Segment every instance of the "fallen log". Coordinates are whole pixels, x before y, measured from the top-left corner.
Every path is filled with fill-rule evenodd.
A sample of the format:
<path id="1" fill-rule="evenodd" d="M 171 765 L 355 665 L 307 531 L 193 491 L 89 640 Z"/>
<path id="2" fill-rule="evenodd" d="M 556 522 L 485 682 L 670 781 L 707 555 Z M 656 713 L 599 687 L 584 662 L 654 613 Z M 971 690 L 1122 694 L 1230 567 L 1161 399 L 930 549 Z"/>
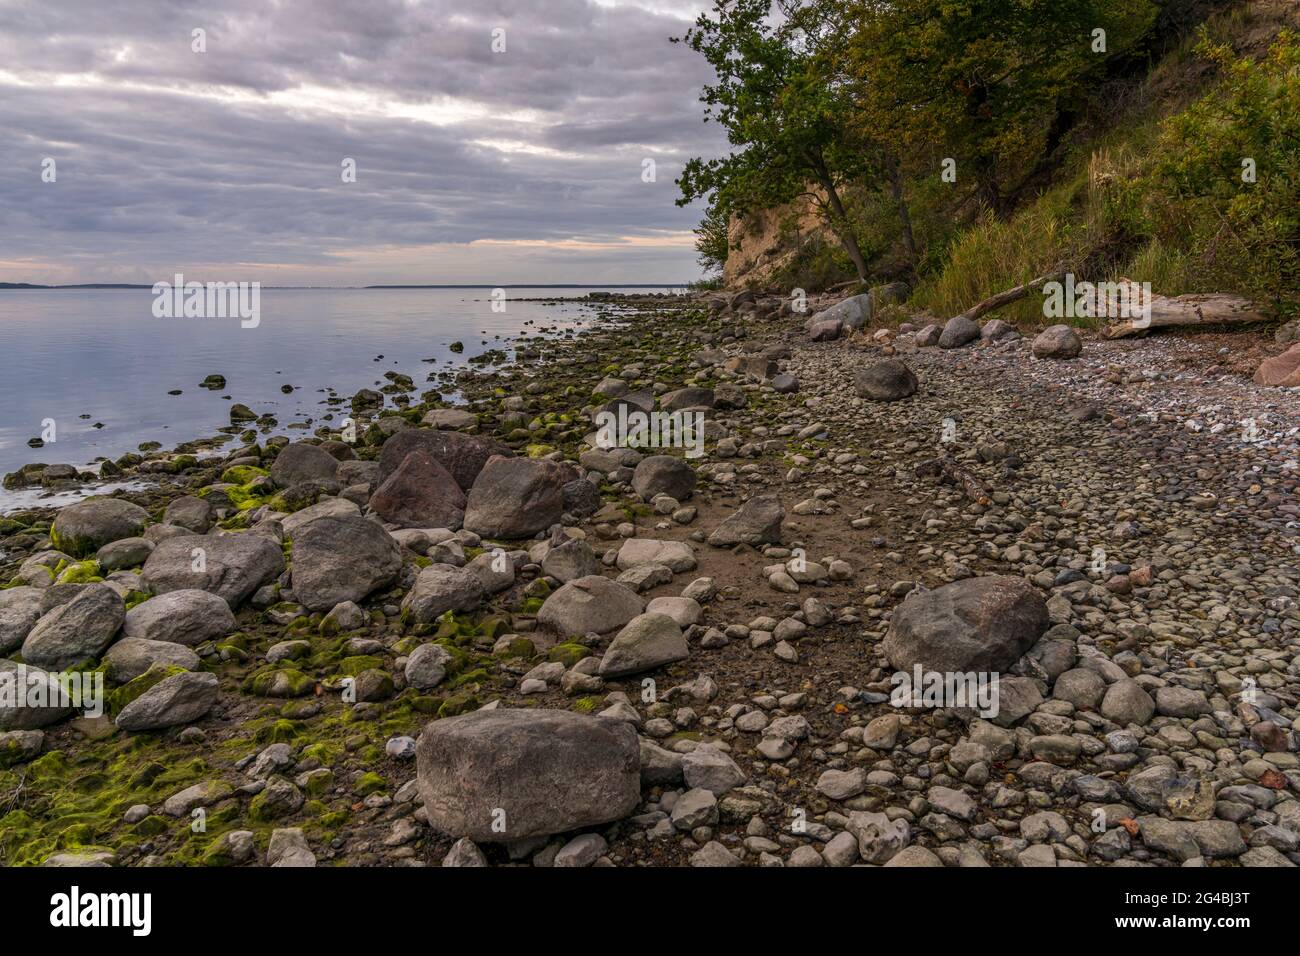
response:
<path id="1" fill-rule="evenodd" d="M 1230 294 L 1189 294 L 1172 297 L 1151 293 L 1140 284 L 1122 277 L 1116 285 L 1127 287 L 1121 291 L 1128 306 L 1127 312 L 1135 317 L 1111 325 L 1102 331 L 1103 336 L 1108 339 L 1138 335 L 1157 328 L 1229 324 L 1242 324 L 1268 321 L 1269 317 L 1262 313 L 1250 300 Z"/>
<path id="2" fill-rule="evenodd" d="M 983 300 L 971 308 L 962 313 L 959 317 L 975 320 L 986 313 L 1002 307 L 1023 298 L 1032 292 L 1040 290 L 1048 283 L 1054 281 L 1060 282 L 1064 281 L 1064 273 L 1055 273 L 1039 277 L 1025 284 L 1003 291 Z"/>
<path id="3" fill-rule="evenodd" d="M 976 503 L 985 506 L 991 505 L 992 501 L 989 489 L 974 473 L 947 456 L 940 457 L 923 463 L 916 468 L 916 474 L 923 477 L 930 476 L 938 476 L 962 489 L 966 496 Z"/>

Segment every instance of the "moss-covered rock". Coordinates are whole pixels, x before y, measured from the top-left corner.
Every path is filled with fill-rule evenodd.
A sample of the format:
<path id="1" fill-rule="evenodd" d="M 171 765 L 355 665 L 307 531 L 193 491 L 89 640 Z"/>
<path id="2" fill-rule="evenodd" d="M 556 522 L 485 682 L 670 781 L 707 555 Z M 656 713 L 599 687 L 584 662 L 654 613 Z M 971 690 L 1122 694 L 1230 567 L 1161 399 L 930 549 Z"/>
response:
<path id="1" fill-rule="evenodd" d="M 571 668 L 581 660 L 591 655 L 590 649 L 580 644 L 573 642 L 565 642 L 553 646 L 548 652 L 547 657 L 548 661 L 563 663 L 566 668 Z"/>
<path id="2" fill-rule="evenodd" d="M 270 667 L 260 670 L 250 677 L 246 683 L 246 689 L 257 696 L 283 698 L 302 697 L 312 693 L 316 682 L 313 678 L 292 667 Z"/>

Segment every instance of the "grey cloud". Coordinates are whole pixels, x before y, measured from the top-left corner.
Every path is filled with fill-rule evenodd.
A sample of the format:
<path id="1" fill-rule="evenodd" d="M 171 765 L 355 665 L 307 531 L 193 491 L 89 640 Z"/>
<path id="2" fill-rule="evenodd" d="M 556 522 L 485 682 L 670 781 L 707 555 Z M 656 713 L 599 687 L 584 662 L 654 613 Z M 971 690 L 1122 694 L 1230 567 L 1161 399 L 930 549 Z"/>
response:
<path id="1" fill-rule="evenodd" d="M 675 207 L 673 178 L 690 155 L 717 153 L 723 146 L 715 126 L 702 124 L 696 97 L 708 71 L 700 57 L 666 39 L 687 27 L 686 7 L 604 7 L 581 0 L 406 3 L 314 0 L 106 4 L 92 0 L 54 4 L 0 2 L 0 239 L 0 261 L 34 260 L 86 270 L 89 278 L 138 281 L 139 271 L 211 261 L 318 266 L 348 258 L 362 261 L 377 248 L 496 240 L 555 240 L 652 236 L 691 229 L 700 211 Z M 598 262 L 676 265 L 646 280 L 690 278 L 695 272 L 689 246 L 669 251 L 631 250 L 556 253 L 581 278 Z M 473 110 L 459 121 L 438 124 L 350 109 L 357 96 L 416 107 L 450 97 Z M 273 100 L 303 90 L 325 90 L 326 111 L 296 108 Z M 5 73 L 27 81 L 52 74 L 73 75 L 75 85 L 13 85 Z M 58 183 L 40 183 L 40 161 L 47 155 L 58 161 Z M 190 53 L 190 29 L 208 29 L 208 53 Z M 339 174 L 343 157 L 357 159 L 358 183 L 343 184 Z M 490 30 L 505 27 L 507 53 L 491 53 Z M 642 158 L 658 162 L 656 183 L 641 182 Z M 21 266 L 0 265 L 0 279 L 22 281 Z M 454 275 L 409 275 L 407 281 L 458 281 Z"/>

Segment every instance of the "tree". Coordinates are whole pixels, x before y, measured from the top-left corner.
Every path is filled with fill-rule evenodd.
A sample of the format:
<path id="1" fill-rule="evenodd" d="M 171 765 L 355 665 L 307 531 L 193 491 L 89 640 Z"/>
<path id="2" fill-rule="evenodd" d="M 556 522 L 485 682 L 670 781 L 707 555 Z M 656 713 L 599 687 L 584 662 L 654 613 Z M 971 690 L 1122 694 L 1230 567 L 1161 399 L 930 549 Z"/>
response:
<path id="1" fill-rule="evenodd" d="M 682 193 L 678 206 L 706 197 L 714 207 L 739 214 L 786 204 L 804 195 L 812 200 L 852 261 L 860 280 L 867 280 L 867 267 L 841 194 L 844 184 L 856 180 L 871 168 L 874 158 L 848 126 L 849 106 L 843 85 L 835 83 L 831 60 L 816 46 L 817 34 L 808 32 L 796 15 L 801 4 L 787 0 L 773 10 L 773 0 L 716 0 L 713 17 L 703 13 L 684 37 L 673 39 L 704 55 L 715 71 L 717 82 L 702 89 L 706 123 L 711 119 L 723 125 L 734 152 L 721 159 L 691 158 L 677 182 Z"/>
<path id="2" fill-rule="evenodd" d="M 1057 147 L 1087 93 L 1103 74 L 1107 60 L 1129 48 L 1152 27 L 1157 11 L 1151 0 L 848 0 L 848 17 L 855 25 L 845 47 L 843 68 L 851 83 L 854 121 L 900 150 L 941 146 L 944 156 L 956 160 L 958 179 L 973 183 L 972 194 L 996 213 L 1007 211 L 1020 186 Z M 825 0 L 836 7 L 846 0 Z"/>
<path id="3" fill-rule="evenodd" d="M 1125 186 L 1126 200 L 1147 236 L 1165 248 L 1199 250 L 1191 265 L 1195 285 L 1210 289 L 1236 289 L 1271 305 L 1280 316 L 1300 315 L 1300 34 L 1284 30 L 1276 37 L 1267 56 L 1256 59 L 1237 56 L 1227 44 L 1214 42 L 1203 31 L 1196 53 L 1215 63 L 1223 75 L 1219 83 L 1184 110 L 1164 122 L 1146 174 Z"/>
<path id="4" fill-rule="evenodd" d="M 704 217 L 695 231 L 697 235 L 695 246 L 698 253 L 698 263 L 707 272 L 720 272 L 724 267 L 729 254 L 729 213 L 716 199 L 708 204 Z"/>

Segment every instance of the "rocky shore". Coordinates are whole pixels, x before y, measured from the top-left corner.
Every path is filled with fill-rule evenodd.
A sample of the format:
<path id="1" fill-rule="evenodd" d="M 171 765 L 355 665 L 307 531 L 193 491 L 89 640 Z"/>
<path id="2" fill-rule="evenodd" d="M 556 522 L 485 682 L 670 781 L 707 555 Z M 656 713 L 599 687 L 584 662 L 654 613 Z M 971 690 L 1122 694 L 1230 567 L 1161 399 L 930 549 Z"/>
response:
<path id="1" fill-rule="evenodd" d="M 0 698 L 0 863 L 146 865 L 1293 866 L 1300 862 L 1300 770 L 1295 725 L 1300 697 L 1300 392 L 1251 383 L 1260 337 L 1246 333 L 1109 342 L 1062 327 L 1025 334 L 1001 321 L 887 319 L 890 289 L 843 303 L 813 302 L 807 314 L 753 293 L 620 302 L 620 322 L 561 340 L 528 339 L 512 364 L 461 371 L 421 396 L 411 380 L 357 393 L 304 441 L 258 434 L 255 415 L 231 423 L 237 440 L 119 462 L 124 477 L 148 475 L 150 487 L 0 518 L 0 669 L 38 686 L 58 673 L 103 679 L 106 713 L 89 717 L 47 695 L 40 706 Z M 693 459 L 680 448 L 595 447 L 599 412 L 704 414 L 704 455 Z M 996 677 L 996 707 L 897 698 L 900 672 Z"/>

